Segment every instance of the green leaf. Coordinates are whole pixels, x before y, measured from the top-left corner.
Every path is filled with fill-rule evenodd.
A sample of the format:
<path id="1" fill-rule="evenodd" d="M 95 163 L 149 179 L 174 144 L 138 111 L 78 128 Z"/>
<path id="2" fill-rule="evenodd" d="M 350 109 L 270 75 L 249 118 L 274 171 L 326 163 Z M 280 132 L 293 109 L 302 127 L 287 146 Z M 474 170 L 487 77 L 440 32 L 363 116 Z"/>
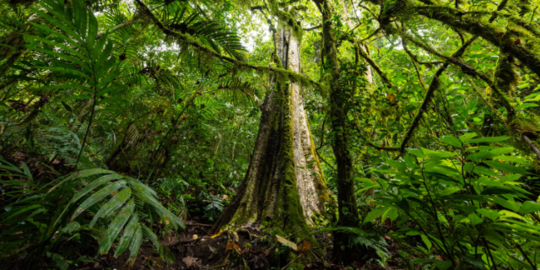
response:
<path id="1" fill-rule="evenodd" d="M 438 261 L 433 264 L 435 265 L 437 269 L 441 270 L 445 270 L 451 267 L 452 266 L 452 262 L 450 261 Z"/>
<path id="2" fill-rule="evenodd" d="M 116 257 L 120 255 L 128 248 L 132 238 L 138 228 L 140 227 L 137 213 L 134 213 L 131 218 L 127 225 L 126 225 L 123 233 L 120 239 L 118 246 L 115 251 L 114 256 Z"/>
<path id="3" fill-rule="evenodd" d="M 486 159 L 490 159 L 495 157 L 499 154 L 496 154 L 486 150 L 479 150 L 481 151 L 468 155 L 467 158 L 468 160 L 472 160 L 477 162 Z"/>
<path id="4" fill-rule="evenodd" d="M 82 38 L 86 37 L 85 36 L 86 28 L 87 15 L 86 8 L 82 7 L 81 1 L 72 1 L 72 20 L 76 29 L 79 33 Z"/>
<path id="5" fill-rule="evenodd" d="M 5 214 L 12 214 L 3 220 L 8 220 L 16 216 L 21 215 L 21 214 L 37 208 L 41 208 L 43 206 L 39 204 L 36 204 L 32 205 L 28 205 L 30 206 L 22 205 L 24 206 L 17 209 L 13 209 Z M 9 212 L 14 211 L 11 213 Z M 21 208 L 23 209 L 20 209 Z"/>
<path id="6" fill-rule="evenodd" d="M 512 162 L 523 165 L 530 166 L 531 164 L 524 159 L 519 157 L 509 156 L 504 155 L 501 155 L 493 157 L 494 160 L 500 160 Z"/>
<path id="7" fill-rule="evenodd" d="M 92 71 L 90 67 L 87 64 L 80 60 L 74 57 L 68 55 L 64 53 L 60 53 L 49 50 L 37 48 L 33 50 L 36 51 L 51 55 L 51 56 L 55 56 L 59 58 L 73 63 L 74 64 L 79 65 L 84 69 L 85 69 L 87 73 L 91 73 Z"/>
<path id="8" fill-rule="evenodd" d="M 499 216 L 499 214 L 498 212 L 494 210 L 484 209 L 477 209 L 476 211 L 482 215 L 483 216 L 488 218 L 492 220 L 496 220 Z"/>
<path id="9" fill-rule="evenodd" d="M 404 163 L 387 158 L 386 162 L 392 167 L 397 169 L 402 172 L 406 170 L 406 165 Z"/>
<path id="10" fill-rule="evenodd" d="M 522 214 L 526 214 L 534 212 L 540 211 L 540 204 L 536 202 L 529 201 L 525 201 L 527 202 L 524 202 L 519 211 Z"/>
<path id="11" fill-rule="evenodd" d="M 158 247 L 160 244 L 160 243 L 157 236 L 152 230 L 147 227 L 143 225 L 142 227 L 143 231 L 143 236 L 150 240 L 152 242 Z"/>
<path id="12" fill-rule="evenodd" d="M 74 96 L 70 96 L 63 98 L 55 100 L 54 102 L 58 102 L 74 100 L 87 99 L 91 99 L 91 96 L 87 95 L 72 95 Z"/>
<path id="13" fill-rule="evenodd" d="M 504 207 L 517 212 L 519 210 L 520 206 L 516 203 L 510 200 L 507 200 L 501 197 L 495 197 L 492 199 L 500 205 Z"/>
<path id="14" fill-rule="evenodd" d="M 87 209 L 104 198 L 120 188 L 125 185 L 125 181 L 117 181 L 119 182 L 112 183 L 105 187 L 95 193 L 82 203 L 72 215 L 71 220 L 73 220 L 79 215 Z"/>
<path id="15" fill-rule="evenodd" d="M 106 45 L 104 50 L 102 51 L 100 56 L 99 56 L 98 60 L 95 64 L 95 66 L 99 69 L 101 69 L 104 62 L 109 58 L 113 47 L 113 43 L 109 41 Z M 100 74 L 100 72 L 97 73 Z"/>
<path id="16" fill-rule="evenodd" d="M 35 90 L 44 90 L 63 89 L 81 89 L 89 91 L 92 91 L 92 89 L 86 86 L 78 84 L 58 84 L 56 85 L 46 86 L 35 88 Z M 55 100 L 52 102 L 63 102 L 60 100 Z"/>
<path id="17" fill-rule="evenodd" d="M 408 150 L 410 154 L 414 155 L 419 158 L 423 158 L 424 156 L 423 152 L 421 150 L 417 149 L 407 148 L 407 150 Z"/>
<path id="18" fill-rule="evenodd" d="M 68 112 L 72 112 L 72 108 L 66 103 L 65 102 L 61 102 L 61 103 Z"/>
<path id="19" fill-rule="evenodd" d="M 117 215 L 111 223 L 108 228 L 104 236 L 99 243 L 98 253 L 107 253 L 117 237 L 120 231 L 124 226 L 133 213 L 135 206 L 134 200 L 132 198 L 128 203 Z"/>
<path id="20" fill-rule="evenodd" d="M 137 255 L 139 251 L 140 247 L 142 243 L 142 229 L 140 224 L 139 223 L 133 235 L 129 248 L 130 250 L 130 256 L 131 258 L 135 258 Z"/>
<path id="21" fill-rule="evenodd" d="M 517 150 L 513 147 L 497 147 L 497 148 L 489 150 L 491 151 L 489 152 L 494 153 L 498 155 L 503 155 L 515 152 Z"/>
<path id="22" fill-rule="evenodd" d="M 426 246 L 427 246 L 428 250 L 431 250 L 432 244 L 430 240 L 429 241 L 429 237 L 424 234 L 423 235 L 422 233 L 421 238 Z"/>
<path id="23" fill-rule="evenodd" d="M 476 139 L 472 139 L 465 142 L 469 144 L 474 143 L 482 143 L 495 142 L 499 142 L 507 140 L 511 138 L 512 137 L 506 136 L 502 136 L 498 137 L 485 137 Z"/>
<path id="24" fill-rule="evenodd" d="M 112 213 L 117 209 L 123 205 L 131 196 L 131 189 L 128 187 L 121 191 L 117 194 L 104 205 L 100 208 L 100 209 L 96 214 L 90 223 L 89 226 L 91 228 L 94 226 L 98 219 L 102 217 L 106 217 Z"/>
<path id="25" fill-rule="evenodd" d="M 78 42 L 82 43 L 82 40 L 79 35 L 72 30 L 69 26 L 69 21 L 65 20 L 64 16 L 54 10 L 50 7 L 46 5 L 43 5 L 48 12 L 56 16 L 51 16 L 44 12 L 40 10 L 34 9 L 34 10 L 37 14 L 45 19 L 51 23 L 51 25 L 54 25 L 58 27 L 65 32 L 69 34 L 72 38 L 77 40 Z M 81 50 L 82 50 L 82 46 L 81 48 L 79 44 L 75 45 Z M 71 39 L 66 39 L 69 40 Z"/>
<path id="26" fill-rule="evenodd" d="M 465 142 L 469 140 L 470 139 L 474 138 L 478 136 L 476 133 L 467 133 L 458 137 L 461 142 Z"/>
<path id="27" fill-rule="evenodd" d="M 25 37 L 31 40 L 35 40 L 40 41 L 53 47 L 56 47 L 61 49 L 73 55 L 78 57 L 80 59 L 87 59 L 87 57 L 86 57 L 78 51 L 70 47 L 60 43 L 55 42 L 51 40 L 36 36 L 28 35 L 29 34 L 24 34 Z M 32 24 L 37 28 L 41 30 L 44 30 L 59 37 L 60 39 L 69 41 L 71 40 L 67 37 L 63 35 L 58 32 L 30 22 Z M 73 43 L 78 45 L 75 41 Z"/>
<path id="28" fill-rule="evenodd" d="M 519 104 L 518 109 L 522 109 L 521 110 L 526 108 L 533 107 L 537 107 L 540 105 L 533 103 L 524 103 L 520 105 Z"/>
<path id="29" fill-rule="evenodd" d="M 93 13 L 91 11 L 88 15 L 88 35 L 86 39 L 87 48 L 91 51 L 93 51 L 94 44 L 96 40 L 97 36 L 98 28 L 98 23 Z M 100 36 L 100 40 L 101 38 L 105 39 L 105 37 L 104 36 Z"/>
<path id="30" fill-rule="evenodd" d="M 24 162 L 23 161 L 22 165 L 24 173 L 27 179 L 31 180 L 32 181 L 33 181 L 33 177 L 26 163 Z"/>
<path id="31" fill-rule="evenodd" d="M 516 190 L 504 187 L 489 187 L 485 189 L 482 191 L 482 195 L 486 195 L 501 194 L 520 194 Z"/>
<path id="32" fill-rule="evenodd" d="M 473 213 L 471 214 L 469 214 L 468 217 L 469 221 L 474 225 L 477 225 L 483 222 L 483 219 L 481 218 L 477 215 Z"/>
<path id="33" fill-rule="evenodd" d="M 96 59 L 100 56 L 101 52 L 103 49 L 103 47 L 107 41 L 107 34 L 102 34 L 98 40 L 98 42 L 94 47 L 92 50 L 92 59 Z"/>
<path id="34" fill-rule="evenodd" d="M 409 203 L 408 203 L 407 199 L 404 198 L 404 199 L 397 201 L 396 204 L 400 209 L 407 213 L 409 213 L 410 209 Z"/>
<path id="35" fill-rule="evenodd" d="M 452 158 L 456 156 L 456 153 L 452 152 L 440 151 L 435 151 L 424 148 L 422 148 L 422 152 L 423 152 L 425 156 L 430 157 L 445 159 L 448 158 Z"/>
<path id="36" fill-rule="evenodd" d="M 449 145 L 456 147 L 461 147 L 462 145 L 461 141 L 457 138 L 452 136 L 443 136 L 441 139 L 441 141 Z"/>
<path id="37" fill-rule="evenodd" d="M 69 68 L 63 67 L 43 66 L 33 66 L 30 68 L 48 70 L 53 71 L 72 74 L 76 76 L 79 76 L 86 79 L 91 80 L 92 78 L 86 74 L 77 70 Z"/>
<path id="38" fill-rule="evenodd" d="M 374 209 L 365 217 L 364 222 L 364 223 L 370 221 L 371 221 L 376 218 L 383 214 L 384 212 L 388 210 L 388 207 L 383 207 L 385 208 L 378 208 Z"/>
<path id="39" fill-rule="evenodd" d="M 89 192 L 102 185 L 112 180 L 117 179 L 119 175 L 115 174 L 109 174 L 111 175 L 106 175 L 99 178 L 93 181 L 80 191 L 76 194 L 74 196 L 71 201 L 73 203 L 80 199 L 81 198 Z"/>
<path id="40" fill-rule="evenodd" d="M 513 165 L 505 163 L 493 161 L 484 161 L 485 163 L 494 168 L 501 171 L 509 173 L 522 174 L 530 174 L 529 172 L 522 168 L 517 167 Z"/>
<path id="41" fill-rule="evenodd" d="M 497 177 L 499 176 L 498 173 L 495 172 L 489 169 L 482 166 L 476 166 L 473 170 L 474 173 L 486 175 L 493 176 L 493 177 Z"/>

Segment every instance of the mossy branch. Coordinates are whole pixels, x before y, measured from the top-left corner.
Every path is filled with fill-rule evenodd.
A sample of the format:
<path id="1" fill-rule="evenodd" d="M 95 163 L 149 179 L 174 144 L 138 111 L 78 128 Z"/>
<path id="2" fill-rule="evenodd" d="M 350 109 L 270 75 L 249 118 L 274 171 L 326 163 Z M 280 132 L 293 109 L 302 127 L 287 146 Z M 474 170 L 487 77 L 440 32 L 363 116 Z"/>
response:
<path id="1" fill-rule="evenodd" d="M 231 57 L 220 54 L 202 44 L 193 37 L 189 35 L 177 32 L 166 27 L 149 9 L 141 0 L 136 0 L 140 7 L 142 12 L 144 12 L 148 17 L 165 35 L 173 37 L 179 41 L 189 45 L 200 52 L 233 64 L 240 67 L 251 69 L 259 71 L 274 72 L 274 73 L 288 76 L 291 80 L 307 87 L 313 87 L 319 90 L 325 89 L 325 86 L 293 71 L 287 70 L 280 68 L 276 68 L 269 66 L 267 67 L 263 66 L 253 65 L 243 61 L 237 60 Z"/>
<path id="2" fill-rule="evenodd" d="M 439 78 L 448 67 L 450 63 L 446 62 L 443 66 L 438 69 L 431 82 L 425 96 L 423 101 L 418 111 L 406 133 L 400 146 L 401 147 L 383 147 L 375 145 L 369 141 L 367 144 L 379 150 L 404 152 L 406 146 L 411 139 L 413 134 L 415 130 L 419 125 L 419 124 L 424 112 L 428 110 L 428 106 L 431 101 L 433 97 L 435 92 L 440 88 L 441 82 Z M 466 42 L 461 48 L 452 55 L 452 58 L 458 58 L 462 56 L 466 49 L 477 37 L 473 37 Z"/>
<path id="3" fill-rule="evenodd" d="M 391 88 L 394 87 L 392 83 L 382 70 L 363 48 L 362 44 L 358 44 L 358 51 L 359 53 L 377 73 L 381 78 L 383 82 L 387 88 Z"/>
<path id="4" fill-rule="evenodd" d="M 535 35 L 536 36 L 531 37 L 537 39 L 540 37 L 540 30 L 532 24 L 526 20 L 503 11 L 489 11 L 485 10 L 465 11 L 458 9 L 450 7 L 442 6 L 413 6 L 410 11 L 415 11 L 419 12 L 423 11 L 434 12 L 448 12 L 454 14 L 460 18 L 466 16 L 477 17 L 480 15 L 491 15 L 493 19 L 488 20 L 492 22 L 498 17 L 505 18 Z"/>
<path id="5" fill-rule="evenodd" d="M 536 39 L 531 35 L 517 29 L 513 29 L 510 34 L 505 34 L 503 29 L 487 20 L 482 19 L 477 16 L 465 16 L 463 10 L 436 5 L 431 1 L 427 0 L 422 2 L 429 4 L 425 6 L 418 6 L 411 0 L 402 0 L 400 12 L 404 10 L 411 11 L 416 11 L 418 14 L 430 19 L 436 20 L 444 24 L 467 32 L 474 35 L 478 35 L 503 51 L 512 55 L 519 60 L 532 71 L 540 76 L 540 56 L 534 53 L 535 49 L 521 44 L 521 42 L 517 42 L 518 39 Z M 388 29 L 389 23 L 388 17 L 396 14 L 385 14 L 386 21 L 380 21 L 384 27 Z M 380 3 L 376 0 L 367 0 L 370 2 L 379 5 Z M 538 46 L 537 42 L 532 42 L 529 46 Z M 516 17 L 513 21 L 521 22 Z M 505 15 L 502 11 L 499 15 Z M 525 28 L 525 23 L 521 26 Z"/>

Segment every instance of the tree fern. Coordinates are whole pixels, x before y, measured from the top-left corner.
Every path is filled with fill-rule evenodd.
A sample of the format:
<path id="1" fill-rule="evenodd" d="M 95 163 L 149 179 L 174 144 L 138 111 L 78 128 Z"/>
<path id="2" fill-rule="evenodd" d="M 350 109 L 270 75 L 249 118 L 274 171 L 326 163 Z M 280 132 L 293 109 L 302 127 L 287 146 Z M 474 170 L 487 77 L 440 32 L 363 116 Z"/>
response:
<path id="1" fill-rule="evenodd" d="M 246 50 L 241 43 L 240 38 L 236 33 L 228 30 L 218 22 L 213 20 L 205 14 L 204 10 L 196 4 L 192 5 L 186 1 L 176 1 L 166 6 L 162 13 L 162 21 L 169 29 L 193 36 L 219 53 L 224 51 L 235 58 L 242 61 L 246 60 Z"/>
<path id="2" fill-rule="evenodd" d="M 124 86 L 113 81 L 122 73 L 122 63 L 117 63 L 117 58 L 112 55 L 113 43 L 107 38 L 107 34 L 98 36 L 98 24 L 93 12 L 86 9 L 81 0 L 74 0 L 71 5 L 65 5 L 64 1 L 44 0 L 41 5 L 48 13 L 37 9 L 33 10 L 47 22 L 43 24 L 30 22 L 40 35 L 24 35 L 29 44 L 28 48 L 33 51 L 47 56 L 48 62 L 42 62 L 30 68 L 51 72 L 53 76 L 60 78 L 66 83 L 56 83 L 41 87 L 36 90 L 52 90 L 75 89 L 79 94 L 66 99 L 91 98 L 93 102 L 90 119 L 78 159 L 82 153 L 94 115 L 94 109 L 98 100 L 106 94 L 112 95 Z"/>
<path id="3" fill-rule="evenodd" d="M 38 185 L 24 162 L 22 170 L 7 161 L 0 159 L 0 172 L 5 171 L 0 176 L 8 176 L 12 179 L 26 179 L 18 180 L 4 181 L 8 200 L 4 207 L 8 211 L 0 215 L 0 223 L 4 229 L 0 237 L 0 241 L 6 241 L 12 235 L 16 235 L 16 240 L 12 243 L 25 246 L 30 239 L 44 246 L 53 246 L 56 241 L 64 241 L 63 234 L 71 235 L 77 233 L 81 233 L 94 227 L 105 230 L 103 235 L 99 236 L 99 253 L 107 253 L 115 242 L 119 242 L 115 252 L 115 257 L 129 249 L 131 258 L 136 257 L 143 239 L 152 240 L 162 255 L 167 257 L 169 250 L 157 241 L 157 236 L 143 224 L 143 218 L 149 210 L 158 216 L 162 223 L 176 229 L 185 227 L 182 221 L 159 203 L 156 192 L 136 179 L 118 174 L 112 171 L 100 169 L 92 169 L 69 175 L 56 184 L 52 182 L 44 185 Z M 89 223 L 80 216 L 88 212 L 93 214 L 93 218 Z M 23 192 L 17 192 L 24 184 L 33 189 Z M 52 239 L 51 237 L 57 231 L 64 232 Z M 75 186 L 84 186 L 81 190 L 75 193 Z M 42 225 L 36 225 L 35 220 L 40 220 Z M 122 228 L 125 232 L 120 235 Z M 69 194 L 73 194 L 69 200 Z"/>

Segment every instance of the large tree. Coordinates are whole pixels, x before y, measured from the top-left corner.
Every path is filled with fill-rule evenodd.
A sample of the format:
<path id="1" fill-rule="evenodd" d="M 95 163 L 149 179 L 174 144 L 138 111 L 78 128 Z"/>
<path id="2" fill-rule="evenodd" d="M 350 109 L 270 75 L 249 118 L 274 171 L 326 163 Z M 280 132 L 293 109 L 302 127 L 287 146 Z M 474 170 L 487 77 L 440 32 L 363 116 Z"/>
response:
<path id="1" fill-rule="evenodd" d="M 308 234 L 307 226 L 318 212 L 323 211 L 330 199 L 324 176 L 316 152 L 302 98 L 302 85 L 288 74 L 281 72 L 271 72 L 270 89 L 261 108 L 262 112 L 259 130 L 250 165 L 243 181 L 236 195 L 213 227 L 214 231 L 229 224 L 240 224 L 248 222 L 261 222 L 289 233 L 303 230 L 296 236 L 300 238 Z M 263 12 L 269 11 L 278 18 L 278 29 L 272 29 L 275 49 L 272 57 L 275 67 L 300 74 L 301 67 L 300 56 L 300 46 L 302 35 L 302 28 L 296 23 L 295 12 L 301 7 L 285 5 L 281 7 L 273 0 Z"/>

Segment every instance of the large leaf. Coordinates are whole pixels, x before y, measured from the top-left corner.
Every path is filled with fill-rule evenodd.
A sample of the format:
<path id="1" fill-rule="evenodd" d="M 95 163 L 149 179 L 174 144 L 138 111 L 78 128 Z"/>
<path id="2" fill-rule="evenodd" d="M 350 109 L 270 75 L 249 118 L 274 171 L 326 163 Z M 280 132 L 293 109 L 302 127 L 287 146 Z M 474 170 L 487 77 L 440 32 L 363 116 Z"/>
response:
<path id="1" fill-rule="evenodd" d="M 130 252 L 130 257 L 134 258 L 135 257 L 136 257 L 139 251 L 140 247 L 142 243 L 142 229 L 140 224 L 138 224 L 129 246 Z"/>
<path id="2" fill-rule="evenodd" d="M 137 213 L 134 213 L 131 218 L 128 224 L 126 225 L 122 235 L 119 242 L 118 246 L 115 251 L 114 257 L 115 255 L 115 257 L 120 255 L 128 248 L 131 241 L 138 227 L 139 228 L 140 227 Z"/>
<path id="3" fill-rule="evenodd" d="M 494 168 L 501 171 L 509 173 L 522 174 L 530 174 L 529 172 L 524 169 L 510 164 L 494 161 L 484 161 L 485 163 Z"/>
<path id="4" fill-rule="evenodd" d="M 526 214 L 540 211 L 540 204 L 536 202 L 529 201 L 525 201 L 519 211 L 522 214 Z"/>
<path id="5" fill-rule="evenodd" d="M 110 194 L 124 186 L 125 186 L 125 181 L 117 181 L 119 182 L 112 183 L 105 187 L 100 190 L 92 195 L 80 205 L 79 205 L 75 211 L 72 215 L 71 220 L 73 220 L 87 209 L 96 203 L 100 201 Z"/>
<path id="6" fill-rule="evenodd" d="M 103 176 L 91 182 L 84 188 L 79 192 L 75 194 L 71 201 L 72 203 L 75 202 L 84 196 L 98 187 L 112 180 L 118 179 L 119 178 L 117 174 L 111 174 Z"/>
<path id="7" fill-rule="evenodd" d="M 133 213 L 135 206 L 134 200 L 132 198 L 125 207 L 120 210 L 116 217 L 111 223 L 108 228 L 104 236 L 100 242 L 98 251 L 101 255 L 101 253 L 107 253 L 117 237 L 120 231 L 124 226 Z"/>
<path id="8" fill-rule="evenodd" d="M 112 213 L 117 209 L 123 205 L 131 196 L 131 190 L 128 186 L 118 193 L 110 200 L 104 205 L 101 207 L 92 220 L 89 226 L 91 228 L 94 226 L 98 219 L 102 217 L 106 217 Z"/>
<path id="9" fill-rule="evenodd" d="M 503 136 L 499 137 L 486 137 L 474 139 L 469 140 L 465 143 L 471 144 L 472 143 L 480 143 L 495 142 L 499 142 L 504 141 L 510 139 L 510 137 L 506 136 Z"/>
<path id="10" fill-rule="evenodd" d="M 365 217 L 364 222 L 364 223 L 370 221 L 371 221 L 376 218 L 383 214 L 384 212 L 388 210 L 388 207 L 383 207 L 385 208 L 378 208 L 374 209 Z"/>

